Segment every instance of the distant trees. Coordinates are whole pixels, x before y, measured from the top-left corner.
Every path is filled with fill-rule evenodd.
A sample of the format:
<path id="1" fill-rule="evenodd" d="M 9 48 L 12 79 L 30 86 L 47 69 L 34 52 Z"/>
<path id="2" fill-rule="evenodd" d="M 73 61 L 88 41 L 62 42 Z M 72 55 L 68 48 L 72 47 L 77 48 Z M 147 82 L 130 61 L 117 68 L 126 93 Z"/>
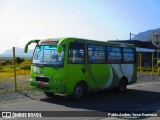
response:
<path id="1" fill-rule="evenodd" d="M 8 58 L 0 60 L 0 66 L 2 66 L 13 65 L 13 58 Z M 19 64 L 20 64 L 26 60 L 24 58 L 16 57 L 15 60 L 16 63 Z"/>
<path id="2" fill-rule="evenodd" d="M 0 66 L 3 66 L 9 65 L 13 64 L 9 61 L 2 61 L 1 63 L 0 61 Z"/>
<path id="3" fill-rule="evenodd" d="M 20 64 L 20 63 L 24 62 L 24 58 L 16 57 L 16 63 Z"/>

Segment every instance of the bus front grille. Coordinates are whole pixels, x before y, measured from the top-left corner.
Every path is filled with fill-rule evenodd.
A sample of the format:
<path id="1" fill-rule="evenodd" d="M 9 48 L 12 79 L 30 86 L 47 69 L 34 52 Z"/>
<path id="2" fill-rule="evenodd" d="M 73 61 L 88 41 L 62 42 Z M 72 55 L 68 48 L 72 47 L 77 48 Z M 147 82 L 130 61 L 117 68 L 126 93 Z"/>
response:
<path id="1" fill-rule="evenodd" d="M 47 82 L 49 82 L 49 78 L 48 77 L 36 76 L 36 81 Z"/>

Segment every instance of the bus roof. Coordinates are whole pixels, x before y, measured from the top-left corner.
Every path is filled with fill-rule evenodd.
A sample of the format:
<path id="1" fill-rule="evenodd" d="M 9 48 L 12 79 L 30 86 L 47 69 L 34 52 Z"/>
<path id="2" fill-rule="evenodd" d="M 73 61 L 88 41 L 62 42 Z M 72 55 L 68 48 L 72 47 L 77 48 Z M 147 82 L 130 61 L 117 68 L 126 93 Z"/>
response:
<path id="1" fill-rule="evenodd" d="M 120 43 L 115 41 L 115 42 L 102 41 L 98 40 L 93 40 L 81 38 L 76 38 L 70 37 L 66 38 L 68 37 L 64 38 L 54 38 L 44 39 L 40 40 L 41 44 L 43 42 L 52 41 L 56 41 L 63 42 L 61 41 L 65 42 L 63 41 L 70 42 L 74 42 L 72 41 L 77 42 L 85 42 L 89 44 L 102 45 L 106 45 L 118 47 L 118 46 L 123 47 L 133 47 L 134 49 L 135 45 L 134 44 Z"/>

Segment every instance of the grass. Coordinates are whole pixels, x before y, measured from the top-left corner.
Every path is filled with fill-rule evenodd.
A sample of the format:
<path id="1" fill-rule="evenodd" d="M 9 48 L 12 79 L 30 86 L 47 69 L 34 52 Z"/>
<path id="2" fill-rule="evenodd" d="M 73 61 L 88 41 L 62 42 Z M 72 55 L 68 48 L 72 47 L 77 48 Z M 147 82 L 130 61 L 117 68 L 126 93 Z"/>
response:
<path id="1" fill-rule="evenodd" d="M 14 87 L 14 73 L 13 62 L 5 62 L 9 60 L 7 59 L 2 59 L 4 60 L 0 60 L 0 95 L 6 92 L 13 92 L 15 88 Z M 29 90 L 31 89 L 29 84 L 29 80 L 30 76 L 29 75 L 30 73 L 31 59 L 25 59 L 24 62 L 20 63 L 21 64 L 16 64 L 16 68 L 17 82 L 17 89 L 18 91 Z M 8 64 L 3 64 L 5 63 L 10 63 Z"/>
<path id="2" fill-rule="evenodd" d="M 17 75 L 28 75 L 30 72 L 31 60 L 30 59 L 26 59 L 25 61 L 19 64 L 16 64 L 16 71 Z M 7 77 L 14 76 L 14 71 L 13 64 L 6 64 L 4 65 L 0 65 L 0 77 Z M 6 61 L 8 61 L 7 59 Z M 4 63 L 4 60 L 3 61 Z"/>

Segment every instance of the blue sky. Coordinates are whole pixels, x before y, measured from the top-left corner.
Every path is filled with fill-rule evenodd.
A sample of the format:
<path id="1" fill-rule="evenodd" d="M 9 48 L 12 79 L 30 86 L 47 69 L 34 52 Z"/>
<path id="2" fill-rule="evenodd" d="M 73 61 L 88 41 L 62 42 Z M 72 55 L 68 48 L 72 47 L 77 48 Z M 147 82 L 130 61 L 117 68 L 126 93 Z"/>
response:
<path id="1" fill-rule="evenodd" d="M 116 40 L 114 39 L 124 40 L 129 39 L 129 33 L 131 32 L 135 34 L 151 29 L 160 28 L 160 17 L 159 13 L 160 9 L 160 0 L 0 0 L 0 36 L 1 40 L 0 49 L 0 53 L 4 52 L 5 50 L 13 47 L 14 46 L 23 48 L 27 41 L 31 39 L 38 39 L 60 37 L 75 37 L 91 39 L 102 40 L 106 41 L 109 40 Z"/>

